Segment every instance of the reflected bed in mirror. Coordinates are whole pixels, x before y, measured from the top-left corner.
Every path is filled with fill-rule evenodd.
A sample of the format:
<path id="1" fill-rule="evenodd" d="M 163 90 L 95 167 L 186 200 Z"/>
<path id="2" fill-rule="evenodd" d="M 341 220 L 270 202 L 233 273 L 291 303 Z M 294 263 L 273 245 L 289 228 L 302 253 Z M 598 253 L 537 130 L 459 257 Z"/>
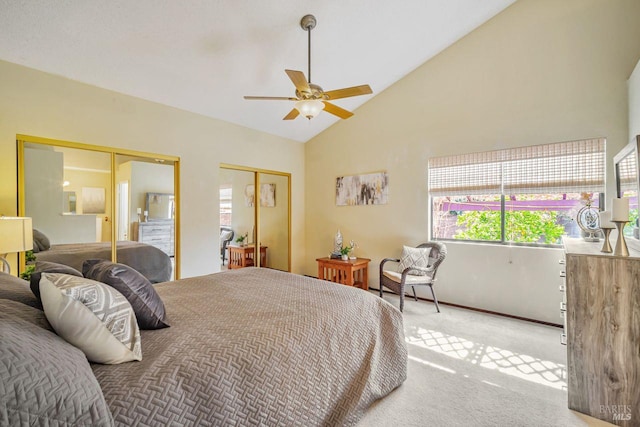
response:
<path id="1" fill-rule="evenodd" d="M 638 155 L 640 147 L 640 134 L 635 139 L 635 140 L 623 148 L 614 158 L 614 167 L 617 197 L 629 199 L 629 223 L 625 226 L 624 231 L 625 236 L 633 237 L 639 240 L 638 207 L 638 196 L 640 189 L 640 183 L 639 160 Z"/>
<path id="2" fill-rule="evenodd" d="M 175 215 L 175 199 L 174 194 L 162 193 L 146 193 L 146 210 L 148 213 L 148 220 L 152 221 L 155 220 L 162 220 L 173 219 Z"/>

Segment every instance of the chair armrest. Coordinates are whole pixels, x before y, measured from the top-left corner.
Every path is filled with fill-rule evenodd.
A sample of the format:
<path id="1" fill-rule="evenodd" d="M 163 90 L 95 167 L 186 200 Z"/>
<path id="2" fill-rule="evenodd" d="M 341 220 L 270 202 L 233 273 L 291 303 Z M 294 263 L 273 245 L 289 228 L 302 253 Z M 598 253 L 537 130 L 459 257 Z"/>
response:
<path id="1" fill-rule="evenodd" d="M 382 260 L 379 265 L 379 273 L 381 277 L 383 273 L 383 268 L 385 263 L 390 262 L 400 262 L 400 259 L 392 258 L 386 258 Z"/>

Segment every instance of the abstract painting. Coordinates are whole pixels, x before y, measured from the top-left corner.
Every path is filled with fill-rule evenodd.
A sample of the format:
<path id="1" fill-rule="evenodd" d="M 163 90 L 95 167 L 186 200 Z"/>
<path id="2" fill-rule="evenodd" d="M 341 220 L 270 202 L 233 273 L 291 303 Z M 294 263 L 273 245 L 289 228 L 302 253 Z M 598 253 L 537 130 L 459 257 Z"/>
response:
<path id="1" fill-rule="evenodd" d="M 83 187 L 82 190 L 82 214 L 104 214 L 106 211 L 106 205 L 105 188 Z"/>
<path id="2" fill-rule="evenodd" d="M 387 172 L 380 172 L 368 174 L 338 177 L 336 181 L 336 206 L 342 206 L 371 205 L 379 205 L 388 203 L 388 176 Z"/>

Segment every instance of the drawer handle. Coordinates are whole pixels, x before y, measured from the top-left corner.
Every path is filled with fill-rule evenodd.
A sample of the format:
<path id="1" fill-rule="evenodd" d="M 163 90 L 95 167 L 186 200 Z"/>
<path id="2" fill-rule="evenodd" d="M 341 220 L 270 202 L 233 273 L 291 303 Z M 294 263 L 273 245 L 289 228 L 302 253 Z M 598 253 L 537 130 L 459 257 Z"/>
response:
<path id="1" fill-rule="evenodd" d="M 564 265 L 566 264 L 566 260 L 565 259 L 561 259 L 558 261 L 560 265 Z"/>
<path id="2" fill-rule="evenodd" d="M 561 333 L 563 334 L 560 334 L 560 343 L 563 345 L 567 345 L 567 335 L 565 333 Z"/>
<path id="3" fill-rule="evenodd" d="M 566 276 L 566 271 L 561 271 L 560 270 L 559 275 L 561 278 L 565 278 Z"/>
<path id="4" fill-rule="evenodd" d="M 566 311 L 566 303 L 564 302 L 560 302 L 560 309 L 561 313 L 565 313 Z"/>
<path id="5" fill-rule="evenodd" d="M 559 284 L 559 291 L 562 292 L 566 292 L 566 286 L 565 284 L 561 284 L 560 286 Z"/>

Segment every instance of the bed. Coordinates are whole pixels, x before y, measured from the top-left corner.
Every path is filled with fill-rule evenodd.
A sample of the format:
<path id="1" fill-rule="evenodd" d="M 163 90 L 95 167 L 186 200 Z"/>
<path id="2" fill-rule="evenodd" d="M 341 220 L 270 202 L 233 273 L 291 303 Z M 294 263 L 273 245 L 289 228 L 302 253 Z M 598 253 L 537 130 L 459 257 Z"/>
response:
<path id="1" fill-rule="evenodd" d="M 153 246 L 143 243 L 132 241 L 117 241 L 117 256 L 118 262 L 130 266 L 142 274 L 153 283 L 169 281 L 172 275 L 172 265 L 170 257 L 163 251 Z M 57 263 L 67 265 L 81 272 L 83 262 L 88 259 L 111 259 L 111 242 L 93 243 L 53 244 L 47 249 L 35 253 L 37 260 Z"/>
<path id="2" fill-rule="evenodd" d="M 401 385 L 406 377 L 407 358 L 401 313 L 390 304 L 365 291 L 311 278 L 268 269 L 247 268 L 159 284 L 154 287 L 164 302 L 170 328 L 141 331 L 143 361 L 109 365 L 91 364 L 90 368 L 94 374 L 112 418 L 102 425 L 212 425 L 271 425 L 344 426 L 355 425 L 369 406 Z M 40 413 L 35 424 L 44 424 Z M 92 408 L 89 412 L 100 413 L 100 409 Z M 0 404 L 0 425 L 3 416 Z"/>

